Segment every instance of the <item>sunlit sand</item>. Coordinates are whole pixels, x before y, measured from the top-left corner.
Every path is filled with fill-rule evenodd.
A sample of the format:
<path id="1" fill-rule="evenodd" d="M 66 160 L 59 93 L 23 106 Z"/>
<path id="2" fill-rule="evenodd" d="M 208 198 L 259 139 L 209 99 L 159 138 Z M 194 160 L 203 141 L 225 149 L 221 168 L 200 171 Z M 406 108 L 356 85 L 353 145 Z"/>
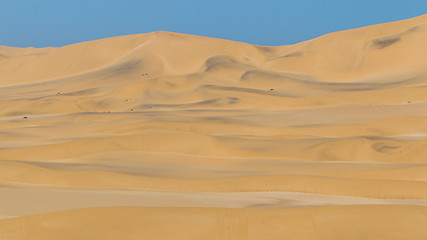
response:
<path id="1" fill-rule="evenodd" d="M 0 239 L 298 239 L 427 239 L 427 14 L 416 18 L 328 34 L 315 39 L 292 45 L 270 47 L 170 32 L 157 32 L 104 39 L 55 48 L 19 48 L 0 46 Z"/>

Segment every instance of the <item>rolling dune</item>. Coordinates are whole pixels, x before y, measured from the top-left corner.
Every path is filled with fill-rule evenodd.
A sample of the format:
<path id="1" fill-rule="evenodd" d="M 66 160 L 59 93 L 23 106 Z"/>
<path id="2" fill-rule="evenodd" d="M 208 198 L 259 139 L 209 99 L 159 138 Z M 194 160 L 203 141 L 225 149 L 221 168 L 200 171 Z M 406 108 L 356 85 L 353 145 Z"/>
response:
<path id="1" fill-rule="evenodd" d="M 411 19 L 328 34 L 315 39 L 293 45 L 270 47 L 170 32 L 157 32 L 111 38 L 79 43 L 59 48 L 19 48 L 0 46 L 0 239 L 294 239 L 427 239 L 427 14 Z"/>

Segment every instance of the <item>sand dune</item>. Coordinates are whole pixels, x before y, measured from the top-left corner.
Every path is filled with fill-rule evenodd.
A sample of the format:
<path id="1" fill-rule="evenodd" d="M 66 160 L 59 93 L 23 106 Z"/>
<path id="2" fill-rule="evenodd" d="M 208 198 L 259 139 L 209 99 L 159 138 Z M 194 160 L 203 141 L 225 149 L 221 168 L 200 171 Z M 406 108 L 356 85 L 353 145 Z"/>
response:
<path id="1" fill-rule="evenodd" d="M 328 34 L 299 44 L 271 47 L 169 32 L 157 32 L 103 39 L 56 48 L 19 48 L 0 46 L 0 196 L 0 225 L 0 239 L 138 239 L 142 238 L 210 239 L 425 239 L 427 186 L 427 14 L 416 18 Z"/>

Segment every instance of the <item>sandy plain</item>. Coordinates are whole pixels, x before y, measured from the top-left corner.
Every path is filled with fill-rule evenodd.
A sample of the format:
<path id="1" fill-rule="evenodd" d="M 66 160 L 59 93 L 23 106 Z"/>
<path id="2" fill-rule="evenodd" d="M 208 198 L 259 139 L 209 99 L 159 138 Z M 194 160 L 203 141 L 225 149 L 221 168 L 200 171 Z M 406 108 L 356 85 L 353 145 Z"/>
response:
<path id="1" fill-rule="evenodd" d="M 270 47 L 170 32 L 157 32 L 111 38 L 79 43 L 59 48 L 19 48 L 0 46 L 0 239 L 377 239 L 427 239 L 427 15 L 410 19 L 328 34 L 315 39 L 293 45 Z"/>

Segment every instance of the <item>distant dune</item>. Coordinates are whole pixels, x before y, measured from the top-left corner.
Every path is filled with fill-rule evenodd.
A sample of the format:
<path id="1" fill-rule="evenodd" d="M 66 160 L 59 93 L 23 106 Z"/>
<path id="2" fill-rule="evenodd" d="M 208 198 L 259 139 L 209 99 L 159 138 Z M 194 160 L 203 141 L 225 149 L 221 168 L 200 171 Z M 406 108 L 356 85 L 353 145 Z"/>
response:
<path id="1" fill-rule="evenodd" d="M 294 45 L 270 47 L 177 33 L 161 32 L 124 36 L 79 43 L 59 48 L 19 48 L 0 46 L 0 239 L 299 239 L 427 239 L 427 227 L 427 14 L 412 19 L 332 33 Z"/>

